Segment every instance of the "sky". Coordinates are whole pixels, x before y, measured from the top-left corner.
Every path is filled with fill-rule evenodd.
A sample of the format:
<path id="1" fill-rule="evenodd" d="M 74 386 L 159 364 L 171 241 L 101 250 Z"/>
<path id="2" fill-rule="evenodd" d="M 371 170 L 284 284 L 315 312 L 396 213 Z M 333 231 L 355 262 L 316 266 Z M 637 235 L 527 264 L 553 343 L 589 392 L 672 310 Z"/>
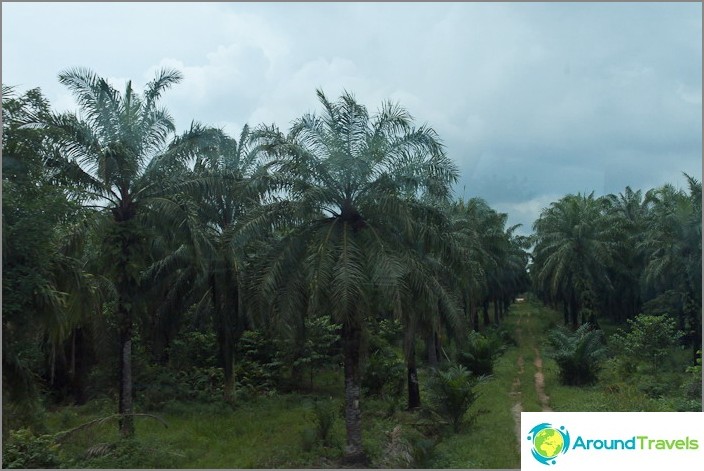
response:
<path id="1" fill-rule="evenodd" d="M 456 197 L 483 197 L 495 210 L 509 214 L 509 224 L 523 224 L 518 233 L 528 234 L 541 210 L 568 193 L 618 194 L 627 187 L 646 190 L 667 183 L 686 189 L 683 172 L 702 180 L 702 3 L 479 3 L 353 3 L 56 3 L 2 2 L 2 83 L 22 91 L 39 86 L 57 111 L 77 109 L 69 91 L 57 82 L 60 71 L 85 66 L 121 88 L 129 78 L 139 90 L 161 67 L 180 69 L 185 78 L 163 95 L 163 104 L 175 118 L 178 133 L 186 130 L 192 121 L 221 127 L 236 138 L 243 125 L 275 124 L 286 131 L 297 116 L 321 110 L 314 91 L 319 87 L 332 99 L 349 90 L 373 114 L 386 99 L 397 102 L 409 111 L 417 124 L 434 127 L 460 171 Z"/>

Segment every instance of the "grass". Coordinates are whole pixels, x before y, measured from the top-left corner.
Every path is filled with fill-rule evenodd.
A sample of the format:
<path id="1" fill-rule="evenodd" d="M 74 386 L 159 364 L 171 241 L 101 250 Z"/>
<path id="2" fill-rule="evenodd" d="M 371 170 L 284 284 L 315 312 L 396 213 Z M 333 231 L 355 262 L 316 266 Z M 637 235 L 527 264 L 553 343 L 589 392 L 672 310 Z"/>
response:
<path id="1" fill-rule="evenodd" d="M 59 448 L 63 462 L 72 468 L 186 468 L 190 469 L 253 468 L 340 468 L 345 440 L 345 431 L 342 410 L 343 385 L 340 371 L 328 371 L 316 376 L 315 390 L 258 397 L 241 402 L 234 408 L 224 403 L 188 403 L 173 401 L 157 414 L 169 427 L 150 417 L 136 417 L 136 440 L 120 440 L 114 420 L 94 426 L 71 435 Z M 556 411 L 657 411 L 679 410 L 673 397 L 652 398 L 646 395 L 641 384 L 636 385 L 621 381 L 613 369 L 606 369 L 599 384 L 589 387 L 569 387 L 560 385 L 557 365 L 548 356 L 544 339 L 551 329 L 562 323 L 561 314 L 532 302 L 525 302 L 513 306 L 505 321 L 508 328 L 515 332 L 518 345 L 510 347 L 496 360 L 492 377 L 478 387 L 479 396 L 468 412 L 460 433 L 452 434 L 447 426 L 430 423 L 419 413 L 405 412 L 405 398 L 395 405 L 380 399 L 364 398 L 362 402 L 363 443 L 373 466 L 382 467 L 386 461 L 387 445 L 394 429 L 400 426 L 412 450 L 424 459 L 416 464 L 425 468 L 518 468 L 520 463 L 512 410 L 515 400 L 511 395 L 516 377 L 520 380 L 520 399 L 523 411 L 542 411 L 535 387 L 535 351 L 540 354 L 550 408 Z M 47 427 L 53 434 L 114 413 L 114 401 L 104 399 L 93 401 L 81 407 L 67 406 L 47 413 Z M 327 446 L 316 440 L 312 401 L 317 398 L 339 400 L 340 409 Z M 426 393 L 423 387 L 429 371 L 422 367 L 419 371 L 422 398 Z M 519 357 L 523 357 L 524 369 L 520 374 L 517 364 Z"/>
<path id="2" fill-rule="evenodd" d="M 497 360 L 491 380 L 478 386 L 479 396 L 465 418 L 467 422 L 462 432 L 445 438 L 436 447 L 435 458 L 430 464 L 429 468 L 501 468 L 512 469 L 520 467 L 520 458 L 514 436 L 514 421 L 511 411 L 513 401 L 509 394 L 515 374 L 516 348 L 511 348 Z"/>
<path id="3" fill-rule="evenodd" d="M 305 452 L 301 444 L 304 429 L 312 427 L 310 397 L 292 394 L 255 399 L 233 410 L 228 405 L 174 403 L 158 415 L 169 425 L 166 429 L 158 420 L 136 417 L 136 436 L 142 448 L 160 450 L 148 467 L 210 468 L 314 467 L 321 458 L 334 457 L 340 454 L 330 450 L 315 449 L 315 453 Z M 115 422 L 109 422 L 74 434 L 61 447 L 66 457 L 73 457 L 75 466 L 92 465 L 91 461 L 79 460 L 86 452 L 97 445 L 120 442 Z M 64 430 L 100 417 L 100 413 L 72 406 L 50 416 L 49 427 L 52 431 Z M 343 437 L 342 422 L 338 421 L 332 435 Z M 142 463 L 136 462 L 127 467 L 144 467 Z"/>

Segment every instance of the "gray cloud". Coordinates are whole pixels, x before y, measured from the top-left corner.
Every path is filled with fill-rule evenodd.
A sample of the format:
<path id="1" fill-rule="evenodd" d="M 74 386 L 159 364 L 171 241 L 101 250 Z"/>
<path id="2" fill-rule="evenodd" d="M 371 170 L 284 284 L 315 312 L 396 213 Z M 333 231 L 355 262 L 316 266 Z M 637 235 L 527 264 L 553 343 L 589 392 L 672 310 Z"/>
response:
<path id="1" fill-rule="evenodd" d="M 3 5 L 3 82 L 26 88 L 40 86 L 57 108 L 70 108 L 73 102 L 56 80 L 57 72 L 71 66 L 86 66 L 105 76 L 145 83 L 157 67 L 168 66 L 180 69 L 186 78 L 164 97 L 181 130 L 193 120 L 222 126 L 235 136 L 243 124 L 275 123 L 284 128 L 300 114 L 318 109 L 314 91 L 318 86 L 333 98 L 346 88 L 373 111 L 385 98 L 401 102 L 419 122 L 435 126 L 462 172 L 457 195 L 482 196 L 496 209 L 508 212 L 510 222 L 528 226 L 550 199 L 571 192 L 620 192 L 627 186 L 644 189 L 667 182 L 683 186 L 682 171 L 701 177 L 702 121 L 702 40 L 701 3 L 551 3 L 541 4 L 451 3 L 289 3 L 57 4 L 7 3 Z"/>

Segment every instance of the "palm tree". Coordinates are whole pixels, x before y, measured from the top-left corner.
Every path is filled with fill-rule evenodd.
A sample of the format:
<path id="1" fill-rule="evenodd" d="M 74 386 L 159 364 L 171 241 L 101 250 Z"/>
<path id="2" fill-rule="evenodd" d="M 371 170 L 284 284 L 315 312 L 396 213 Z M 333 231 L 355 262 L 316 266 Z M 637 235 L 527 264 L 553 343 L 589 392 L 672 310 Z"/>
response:
<path id="1" fill-rule="evenodd" d="M 648 231 L 646 236 L 640 245 L 646 253 L 645 280 L 646 286 L 661 292 L 669 289 L 681 296 L 684 309 L 677 313 L 679 330 L 689 330 L 694 352 L 701 344 L 701 182 L 685 174 L 688 180 L 689 194 L 668 184 L 649 192 L 645 199 L 650 208 L 647 220 Z"/>
<path id="2" fill-rule="evenodd" d="M 609 270 L 610 276 L 615 288 L 602 294 L 609 313 L 617 322 L 621 322 L 636 315 L 640 312 L 642 302 L 640 280 L 645 267 L 645 253 L 640 243 L 646 231 L 646 220 L 648 209 L 641 190 L 633 191 L 630 187 L 626 187 L 625 191 L 616 195 L 606 195 L 606 201 L 607 205 L 605 217 L 609 219 L 609 224 L 618 229 L 614 231 L 619 249 L 615 254 L 615 258 Z"/>
<path id="3" fill-rule="evenodd" d="M 479 331 L 480 327 L 479 318 L 479 304 L 488 293 L 487 272 L 493 262 L 488 251 L 484 236 L 488 227 L 486 221 L 490 208 L 483 199 L 475 198 L 466 201 L 461 200 L 454 203 L 449 210 L 451 217 L 451 228 L 450 232 L 464 252 L 463 269 L 459 272 L 461 297 L 465 317 L 471 324 L 474 330 Z"/>
<path id="4" fill-rule="evenodd" d="M 317 313 L 325 306 L 342 329 L 345 387 L 346 459 L 357 464 L 366 461 L 362 445 L 360 398 L 361 384 L 360 357 L 362 334 L 367 319 L 385 306 L 394 306 L 400 317 L 401 302 L 407 274 L 414 271 L 415 248 L 408 245 L 408 240 L 423 241 L 430 237 L 428 221 L 441 219 L 441 214 L 436 208 L 418 198 L 422 192 L 438 200 L 449 197 L 451 183 L 457 179 L 457 169 L 446 156 L 434 130 L 425 126 L 414 128 L 409 113 L 396 104 L 385 103 L 374 117 L 347 92 L 336 102 L 330 102 L 321 90 L 316 93 L 324 109 L 322 116 L 307 114 L 294 123 L 287 137 L 272 132 L 269 149 L 282 157 L 274 168 L 289 180 L 285 195 L 275 195 L 242 231 L 253 233 L 255 227 L 280 230 L 265 269 L 257 281 L 265 297 L 273 300 L 290 289 L 288 273 L 295 272 L 293 279 L 300 280 L 298 273 L 304 274 L 306 296 L 294 298 L 287 303 L 289 309 Z"/>
<path id="5" fill-rule="evenodd" d="M 186 168 L 186 162 L 191 155 L 191 137 L 198 135 L 199 128 L 193 128 L 188 136 L 169 146 L 169 139 L 175 130 L 171 115 L 157 104 L 163 92 L 181 80 L 181 74 L 173 70 L 160 70 L 141 95 L 133 90 L 131 81 L 127 82 L 124 92 L 120 93 L 105 79 L 86 69 L 76 68 L 59 73 L 59 81 L 72 92 L 79 105 L 79 114 L 53 114 L 46 124 L 62 131 L 57 151 L 47 164 L 79 184 L 86 204 L 103 209 L 110 216 L 103 248 L 106 269 L 110 274 L 117 295 L 116 316 L 120 348 L 119 361 L 119 412 L 122 416 L 119 427 L 122 435 L 128 437 L 134 435 L 132 388 L 132 346 L 133 328 L 140 301 L 140 272 L 145 259 L 145 244 L 149 237 L 143 223 L 147 213 L 152 218 L 180 209 L 169 199 Z"/>
<path id="6" fill-rule="evenodd" d="M 408 258 L 406 263 L 411 263 L 401 285 L 403 289 L 399 293 L 399 310 L 404 331 L 403 347 L 406 362 L 408 391 L 408 409 L 412 410 L 421 407 L 420 389 L 417 371 L 416 356 L 416 334 L 423 334 L 427 342 L 427 349 L 437 354 L 438 342 L 438 332 L 444 327 L 455 336 L 464 331 L 459 309 L 452 290 L 457 283 L 455 272 L 464 260 L 460 256 L 461 252 L 437 241 L 437 235 L 431 239 L 435 241 L 435 247 L 427 247 L 422 250 L 417 247 L 415 253 L 410 253 L 415 259 Z M 448 251 L 443 258 L 441 247 Z"/>
<path id="7" fill-rule="evenodd" d="M 542 211 L 540 217 L 534 224 L 536 243 L 534 254 L 534 262 L 533 275 L 538 285 L 555 297 L 565 302 L 573 327 L 577 328 L 580 311 L 585 305 L 584 298 L 601 286 L 608 286 L 610 282 L 605 275 L 605 270 L 612 262 L 615 248 L 612 230 L 603 216 L 603 200 L 594 198 L 593 193 L 587 195 L 567 195 Z"/>
<path id="8" fill-rule="evenodd" d="M 163 235 L 173 239 L 161 258 L 145 273 L 154 287 L 166 286 L 165 295 L 160 296 L 160 306 L 156 309 L 159 317 L 166 320 L 177 318 L 182 312 L 181 306 L 197 303 L 198 311 L 210 312 L 219 347 L 219 353 L 225 376 L 224 394 L 227 401 L 233 400 L 235 348 L 239 338 L 249 322 L 244 312 L 242 296 L 243 282 L 243 268 L 247 264 L 244 247 L 233 241 L 233 234 L 247 212 L 258 205 L 263 186 L 257 174 L 260 164 L 259 154 L 261 149 L 256 145 L 257 135 L 245 124 L 237 141 L 218 129 L 211 128 L 203 131 L 205 145 L 200 147 L 190 178 L 212 181 L 206 191 L 194 191 L 183 195 L 191 210 L 190 223 L 180 226 L 185 231 Z"/>

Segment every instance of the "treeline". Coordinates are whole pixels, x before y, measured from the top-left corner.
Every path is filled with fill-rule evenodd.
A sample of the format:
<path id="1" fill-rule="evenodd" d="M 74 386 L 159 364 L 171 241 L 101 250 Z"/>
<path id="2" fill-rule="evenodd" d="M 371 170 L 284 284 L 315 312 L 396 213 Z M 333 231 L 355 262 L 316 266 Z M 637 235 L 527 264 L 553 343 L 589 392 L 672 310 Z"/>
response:
<path id="1" fill-rule="evenodd" d="M 432 127 L 416 126 L 407 111 L 395 103 L 385 103 L 372 115 L 347 92 L 334 102 L 318 91 L 323 113 L 303 115 L 285 133 L 273 125 L 245 126 L 237 139 L 195 121 L 185 133 L 177 134 L 170 114 L 159 105 L 162 93 L 182 79 L 177 71 L 163 70 L 138 94 L 129 82 L 121 92 L 88 69 L 74 69 L 58 75 L 79 103 L 78 113 L 55 113 L 37 88 L 20 95 L 3 85 L 3 432 L 27 426 L 42 429 L 44 406 L 84 402 L 105 396 L 117 401 L 122 436 L 134 435 L 134 411 L 157 408 L 170 397 L 200 399 L 218 396 L 234 404 L 244 394 L 305 387 L 326 366 L 344 371 L 346 443 L 345 456 L 351 462 L 364 463 L 360 401 L 365 394 L 382 394 L 399 370 L 389 345 L 399 346 L 409 409 L 421 404 L 416 358 L 433 365 L 452 356 L 480 375 L 482 358 L 472 353 L 494 356 L 500 342 L 491 342 L 486 326 L 499 324 L 515 297 L 528 289 L 529 238 L 516 235 L 505 214 L 495 212 L 482 199 L 454 200 L 451 189 L 459 174 Z M 447 372 L 467 381 L 466 369 Z"/>
<path id="2" fill-rule="evenodd" d="M 686 192 L 667 184 L 644 192 L 626 187 L 625 192 L 598 197 L 581 194 L 565 196 L 542 211 L 534 226 L 534 246 L 531 270 L 533 289 L 542 300 L 563 312 L 565 323 L 574 327 L 587 322 L 597 327 L 601 318 L 620 325 L 634 320 L 637 315 L 665 315 L 673 320 L 676 329 L 682 333 L 682 343 L 691 347 L 694 360 L 702 343 L 702 193 L 701 182 L 686 174 L 688 185 Z"/>

